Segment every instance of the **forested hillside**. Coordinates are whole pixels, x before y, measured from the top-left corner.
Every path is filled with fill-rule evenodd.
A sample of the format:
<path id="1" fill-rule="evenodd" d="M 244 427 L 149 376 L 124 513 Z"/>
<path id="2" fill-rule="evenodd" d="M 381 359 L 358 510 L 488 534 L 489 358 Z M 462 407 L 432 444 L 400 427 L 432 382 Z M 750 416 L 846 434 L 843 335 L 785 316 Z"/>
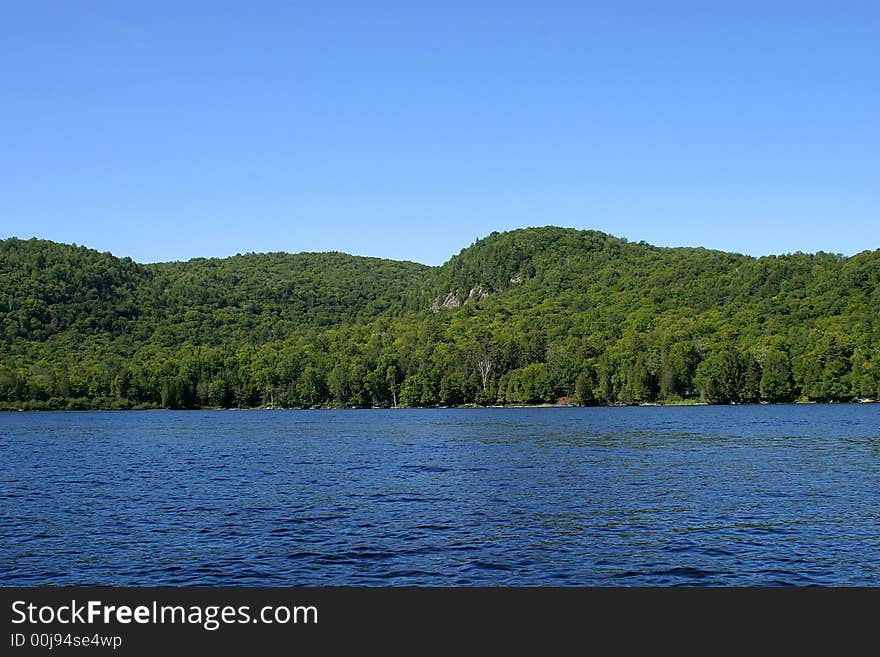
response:
<path id="1" fill-rule="evenodd" d="M 876 398 L 880 382 L 880 249 L 846 258 L 821 252 L 756 258 L 698 248 L 660 248 L 595 232 L 545 227 L 490 234 L 439 267 L 330 253 L 261 254 L 146 265 L 81 247 L 17 238 L 0 241 L 0 408 L 138 408 L 360 406 L 553 403 L 563 397 L 584 405 L 704 400 L 713 403 L 804 400 L 837 401 Z"/>

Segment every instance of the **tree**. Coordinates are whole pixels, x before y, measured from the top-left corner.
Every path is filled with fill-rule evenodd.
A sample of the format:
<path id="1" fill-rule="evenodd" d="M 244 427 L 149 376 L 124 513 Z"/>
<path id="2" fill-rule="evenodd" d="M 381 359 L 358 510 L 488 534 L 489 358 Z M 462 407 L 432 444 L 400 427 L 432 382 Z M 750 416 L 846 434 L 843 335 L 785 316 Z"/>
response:
<path id="1" fill-rule="evenodd" d="M 385 381 L 392 395 L 392 407 L 397 407 L 398 403 L 397 399 L 398 379 L 398 372 L 396 366 L 390 364 L 386 370 Z"/>
<path id="2" fill-rule="evenodd" d="M 762 376 L 762 370 L 758 360 L 750 353 L 745 355 L 741 364 L 743 368 L 743 376 L 740 398 L 743 402 L 752 403 L 757 403 L 760 399 L 760 383 Z"/>
<path id="3" fill-rule="evenodd" d="M 406 376 L 401 386 L 400 397 L 400 405 L 407 407 L 420 406 L 422 398 L 422 384 L 421 377 L 416 374 Z"/>
<path id="4" fill-rule="evenodd" d="M 761 398 L 771 402 L 791 401 L 793 397 L 793 386 L 788 355 L 783 351 L 775 349 L 768 349 L 763 353 L 760 383 L 759 385 Z"/>
<path id="5" fill-rule="evenodd" d="M 581 406 L 587 406 L 592 405 L 596 402 L 593 392 L 594 381 L 589 370 L 585 368 L 578 375 L 575 386 L 575 401 Z"/>
<path id="6" fill-rule="evenodd" d="M 737 402 L 741 400 L 744 380 L 744 369 L 740 355 L 734 347 L 727 347 L 723 351 L 712 354 L 700 363 L 696 372 L 696 378 L 700 391 L 701 398 L 705 401 L 716 403 L 726 403 Z"/>
<path id="7" fill-rule="evenodd" d="M 493 363 L 488 354 L 489 353 L 484 353 L 477 362 L 477 367 L 480 375 L 482 388 L 483 392 L 487 389 L 489 377 L 493 367 Z"/>
<path id="8" fill-rule="evenodd" d="M 323 377 L 321 371 L 312 364 L 308 364 L 304 369 L 299 378 L 297 386 L 297 393 L 302 404 L 310 406 L 314 406 L 324 401 L 327 394 L 327 388 Z"/>

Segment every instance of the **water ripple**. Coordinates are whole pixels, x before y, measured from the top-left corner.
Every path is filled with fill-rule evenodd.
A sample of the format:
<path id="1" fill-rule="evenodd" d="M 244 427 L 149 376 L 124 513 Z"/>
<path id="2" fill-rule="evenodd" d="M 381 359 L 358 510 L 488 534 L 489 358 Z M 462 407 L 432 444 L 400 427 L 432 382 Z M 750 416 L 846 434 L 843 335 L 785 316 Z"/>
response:
<path id="1" fill-rule="evenodd" d="M 276 411 L 231 414 L 211 412 L 0 413 L 0 585 L 472 585 L 775 586 L 880 585 L 880 486 L 880 405 L 801 406 L 595 409 L 488 409 L 421 411 Z"/>

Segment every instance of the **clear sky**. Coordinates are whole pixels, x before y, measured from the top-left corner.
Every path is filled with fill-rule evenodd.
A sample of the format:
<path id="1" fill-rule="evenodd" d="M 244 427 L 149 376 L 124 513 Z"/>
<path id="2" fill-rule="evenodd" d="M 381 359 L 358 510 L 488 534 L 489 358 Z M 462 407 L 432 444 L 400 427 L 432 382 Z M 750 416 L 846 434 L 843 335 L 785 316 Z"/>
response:
<path id="1" fill-rule="evenodd" d="M 85 245 L 144 262 L 267 251 L 338 251 L 438 264 L 492 231 L 547 224 L 599 230 L 660 245 L 700 245 L 755 255 L 820 250 L 850 254 L 880 245 L 880 3 L 875 1 L 583 2 L 267 2 L 5 0 L 0 7 L 0 237 L 38 237 Z"/>

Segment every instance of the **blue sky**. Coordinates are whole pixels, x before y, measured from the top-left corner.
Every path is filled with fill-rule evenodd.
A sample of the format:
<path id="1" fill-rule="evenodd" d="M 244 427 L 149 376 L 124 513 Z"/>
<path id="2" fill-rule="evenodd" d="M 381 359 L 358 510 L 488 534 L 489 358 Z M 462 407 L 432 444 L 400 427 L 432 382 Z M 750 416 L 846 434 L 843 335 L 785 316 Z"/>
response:
<path id="1" fill-rule="evenodd" d="M 880 2 L 349 2 L 29 2 L 3 2 L 0 14 L 0 235 L 74 242 L 146 262 L 249 252 L 330 250 L 438 264 L 490 231 L 547 224 L 594 229 L 660 245 L 699 245 L 755 255 L 820 250 L 849 254 L 879 247 L 880 173 Z"/>

